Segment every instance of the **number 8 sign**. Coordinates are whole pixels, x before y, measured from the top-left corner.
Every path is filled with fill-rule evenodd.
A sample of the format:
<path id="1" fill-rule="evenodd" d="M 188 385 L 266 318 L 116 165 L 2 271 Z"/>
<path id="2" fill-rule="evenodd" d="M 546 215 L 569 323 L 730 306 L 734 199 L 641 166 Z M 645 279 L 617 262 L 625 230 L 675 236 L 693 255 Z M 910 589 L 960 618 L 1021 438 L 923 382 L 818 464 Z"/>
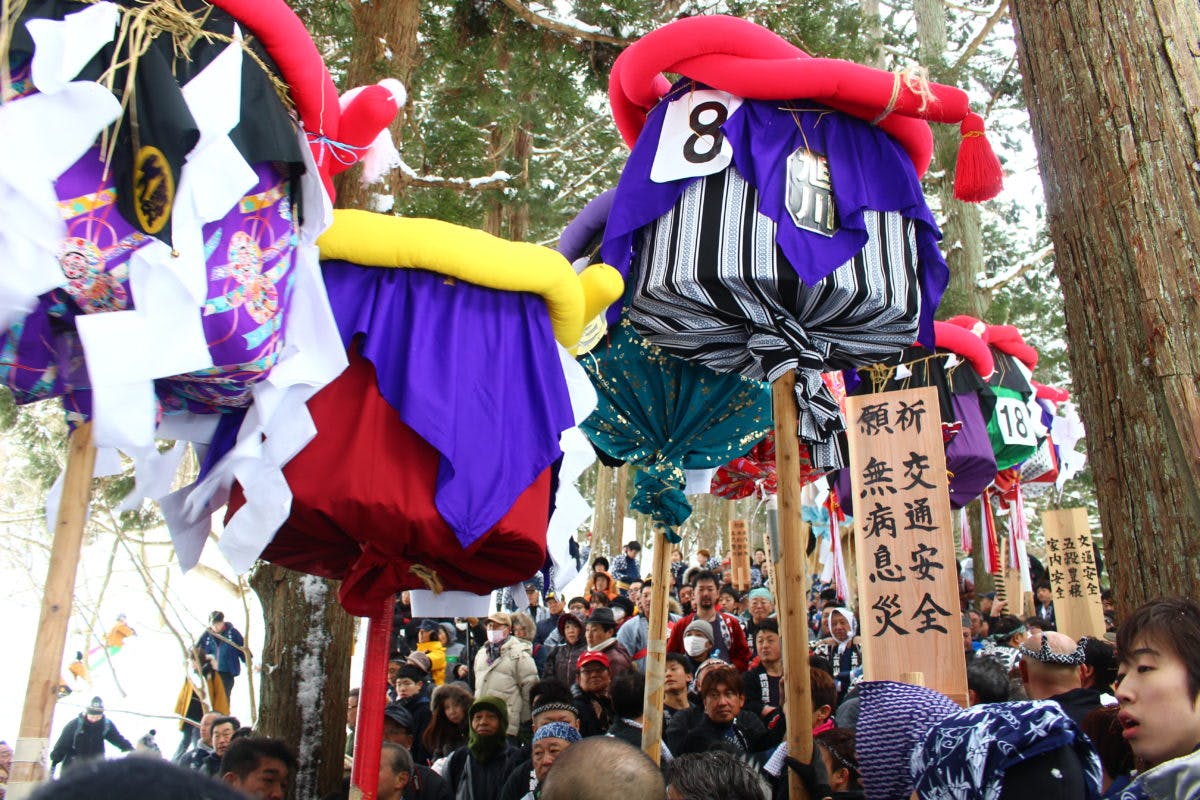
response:
<path id="1" fill-rule="evenodd" d="M 691 92 L 670 102 L 664 115 L 663 125 L 650 175 L 652 182 L 663 183 L 719 173 L 732 163 L 732 147 L 722 131 L 722 126 L 741 105 L 742 99 L 729 93 L 706 89 Z"/>

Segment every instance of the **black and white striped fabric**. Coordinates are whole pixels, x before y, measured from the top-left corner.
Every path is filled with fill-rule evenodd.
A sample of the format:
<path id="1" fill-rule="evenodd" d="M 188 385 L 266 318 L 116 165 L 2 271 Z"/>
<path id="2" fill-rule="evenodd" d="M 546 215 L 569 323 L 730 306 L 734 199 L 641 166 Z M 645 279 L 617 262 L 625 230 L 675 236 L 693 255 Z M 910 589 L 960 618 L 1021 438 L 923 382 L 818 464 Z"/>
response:
<path id="1" fill-rule="evenodd" d="M 836 434 L 843 428 L 837 403 L 820 378 L 821 373 L 875 363 L 911 345 L 917 337 L 920 310 L 915 223 L 897 213 L 866 212 L 869 240 L 861 253 L 812 287 L 804 284 L 775 242 L 776 222 L 757 211 L 758 192 L 732 167 L 692 183 L 669 213 L 644 229 L 636 258 L 636 289 L 627 313 L 635 328 L 653 344 L 721 372 L 736 372 L 755 379 L 772 381 L 794 367 L 797 371 L 797 396 L 800 412 L 799 434 L 809 445 L 818 468 L 836 468 L 843 465 Z"/>

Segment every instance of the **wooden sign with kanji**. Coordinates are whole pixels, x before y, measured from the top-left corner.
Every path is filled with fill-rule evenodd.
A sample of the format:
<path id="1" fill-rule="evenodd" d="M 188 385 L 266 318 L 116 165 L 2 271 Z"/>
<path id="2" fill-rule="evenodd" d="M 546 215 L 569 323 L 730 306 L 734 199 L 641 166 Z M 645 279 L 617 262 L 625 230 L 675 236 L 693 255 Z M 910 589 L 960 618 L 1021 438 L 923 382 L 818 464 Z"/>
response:
<path id="1" fill-rule="evenodd" d="M 731 584 L 740 592 L 745 592 L 749 590 L 751 585 L 751 566 L 749 544 L 749 536 L 745 520 L 733 520 L 729 522 L 730 544 L 730 552 Z"/>
<path id="2" fill-rule="evenodd" d="M 937 390 L 933 386 L 900 391 L 847 397 L 846 402 L 863 659 L 866 679 L 902 681 L 913 673 L 922 673 L 924 685 L 967 705 L 966 669 L 944 446 Z"/>
<path id="3" fill-rule="evenodd" d="M 1057 630 L 1077 639 L 1083 636 L 1101 637 L 1106 633 L 1100 594 L 1100 583 L 1086 508 L 1046 510 L 1042 514 L 1045 543 L 1045 565 L 1050 579 Z"/>

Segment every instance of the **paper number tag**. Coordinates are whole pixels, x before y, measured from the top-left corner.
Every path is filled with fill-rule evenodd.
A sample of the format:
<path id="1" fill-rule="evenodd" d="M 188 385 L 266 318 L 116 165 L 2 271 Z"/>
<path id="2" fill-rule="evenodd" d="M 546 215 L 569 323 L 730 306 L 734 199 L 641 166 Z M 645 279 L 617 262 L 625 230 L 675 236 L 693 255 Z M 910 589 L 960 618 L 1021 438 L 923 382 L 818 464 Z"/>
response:
<path id="1" fill-rule="evenodd" d="M 1025 403 L 1015 398 L 1001 396 L 996 399 L 995 416 L 1003 442 L 1007 445 L 1035 446 L 1037 442 L 1034 422 L 1031 417 L 1029 406 Z"/>
<path id="2" fill-rule="evenodd" d="M 667 107 L 650 176 L 655 183 L 666 183 L 692 177 L 715 174 L 732 164 L 732 147 L 726 138 L 721 127 L 742 103 L 742 99 L 726 92 L 711 90 L 695 90 L 673 101 Z"/>

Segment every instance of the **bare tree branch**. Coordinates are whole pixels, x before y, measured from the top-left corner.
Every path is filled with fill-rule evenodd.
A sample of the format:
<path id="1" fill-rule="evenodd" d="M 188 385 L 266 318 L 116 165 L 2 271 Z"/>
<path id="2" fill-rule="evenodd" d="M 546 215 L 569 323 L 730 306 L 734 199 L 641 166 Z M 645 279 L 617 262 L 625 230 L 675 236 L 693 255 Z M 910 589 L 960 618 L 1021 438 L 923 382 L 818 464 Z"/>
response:
<path id="1" fill-rule="evenodd" d="M 977 285 L 982 289 L 994 293 L 1023 274 L 1028 269 L 1041 263 L 1054 252 L 1052 243 L 1031 254 L 1007 270 L 991 278 L 978 280 Z"/>
<path id="2" fill-rule="evenodd" d="M 993 29 L 1008 11 L 1009 0 L 1000 0 L 996 8 L 989 17 L 981 29 L 961 53 L 951 69 L 956 73 L 961 70 L 970 58 L 990 34 Z"/>
<path id="3" fill-rule="evenodd" d="M 501 0 L 507 7 L 529 24 L 568 38 L 574 40 L 588 41 L 621 46 L 627 46 L 632 40 L 611 36 L 595 31 L 587 30 L 578 26 L 540 14 L 519 0 Z"/>

